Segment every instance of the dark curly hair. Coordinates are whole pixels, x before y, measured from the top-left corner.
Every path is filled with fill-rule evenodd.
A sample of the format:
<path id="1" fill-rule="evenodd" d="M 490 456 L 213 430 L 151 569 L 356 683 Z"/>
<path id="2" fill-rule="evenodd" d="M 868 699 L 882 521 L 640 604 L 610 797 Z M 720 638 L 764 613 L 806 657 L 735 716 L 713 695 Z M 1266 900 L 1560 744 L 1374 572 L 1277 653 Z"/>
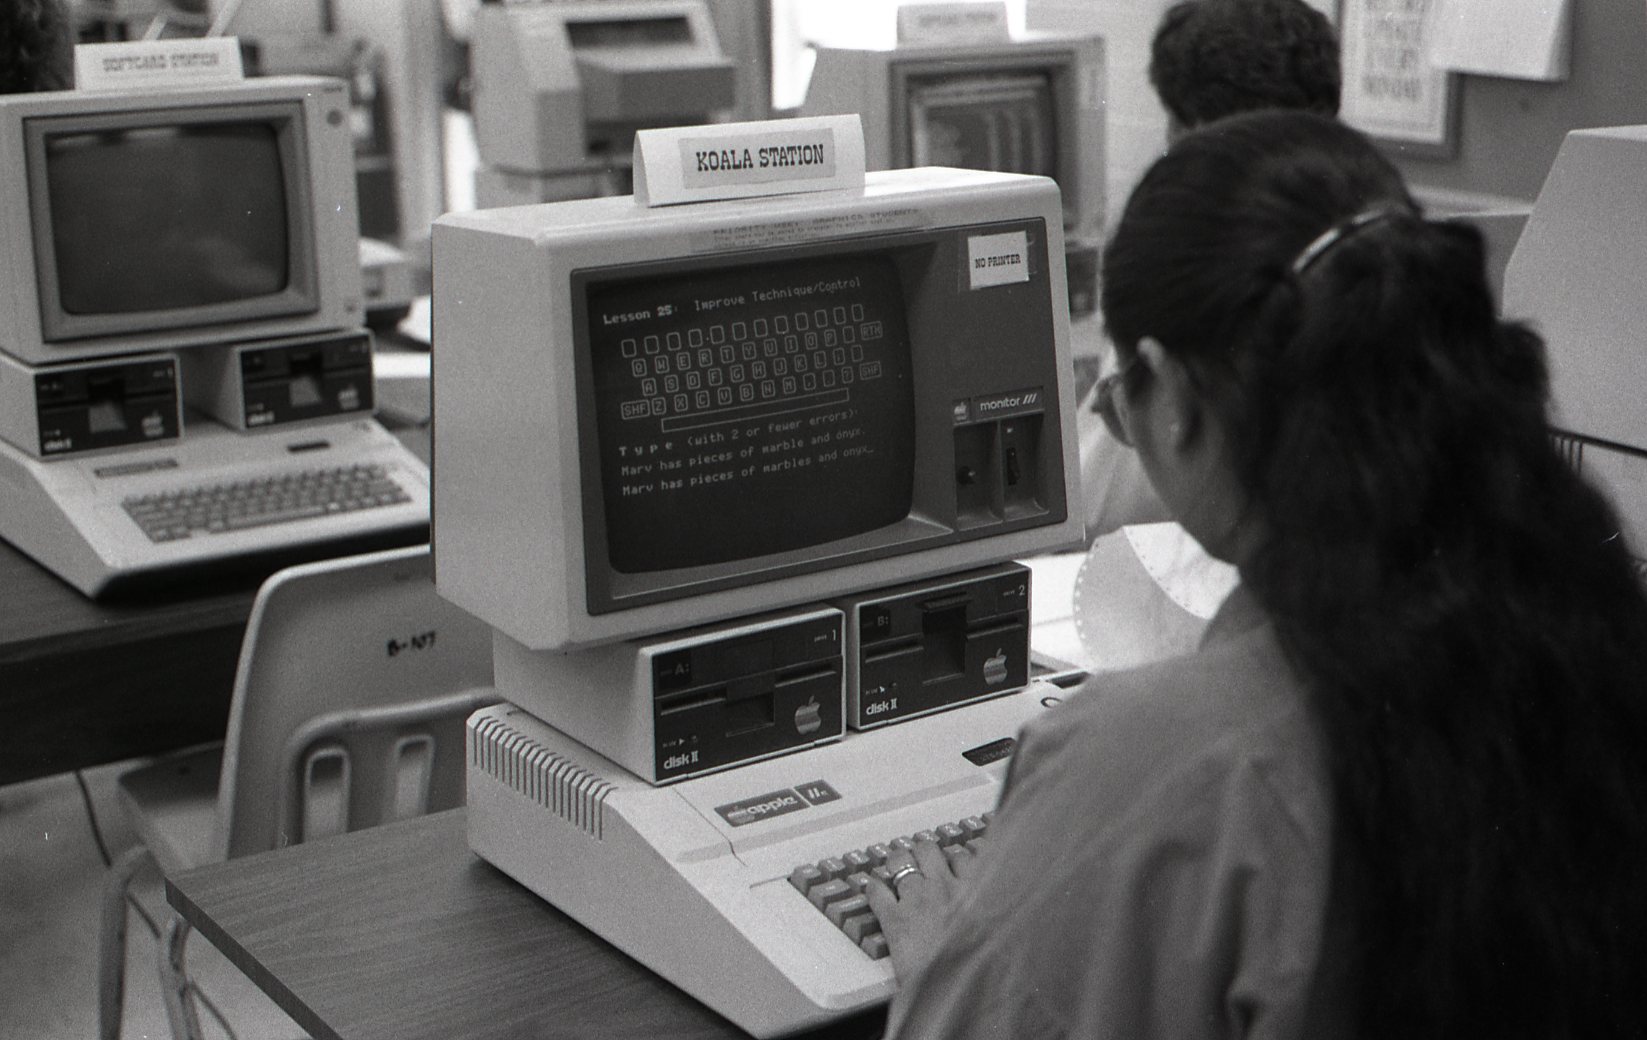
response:
<path id="1" fill-rule="evenodd" d="M 70 89 L 73 84 L 73 46 L 75 34 L 71 17 L 62 0 L 4 0 L 0 5 L 0 94 Z"/>
<path id="2" fill-rule="evenodd" d="M 1341 78 L 1337 35 L 1327 18 L 1302 0 L 1183 0 L 1167 10 L 1153 37 L 1149 77 L 1160 99 L 1178 126 L 1187 129 L 1230 115 L 1267 108 L 1290 108 L 1335 115 L 1339 109 Z"/>
<path id="3" fill-rule="evenodd" d="M 1474 229 L 1421 216 L 1395 170 L 1362 135 L 1329 117 L 1275 110 L 1224 119 L 1178 140 L 1133 193 L 1104 255 L 1103 316 L 1125 362 L 1146 335 L 1184 364 L 1204 405 L 1221 418 L 1259 544 L 1240 564 L 1242 581 L 1273 619 L 1282 646 L 1305 678 L 1325 743 L 1335 816 L 1330 911 L 1342 947 L 1324 967 L 1350 988 L 1353 1035 L 1365 1038 L 1613 1038 L 1647 1036 L 1647 602 L 1612 508 L 1564 462 L 1546 430 L 1547 377 L 1541 340 L 1527 327 L 1498 319 Z M 1299 272 L 1294 259 L 1335 225 L 1345 234 Z"/>

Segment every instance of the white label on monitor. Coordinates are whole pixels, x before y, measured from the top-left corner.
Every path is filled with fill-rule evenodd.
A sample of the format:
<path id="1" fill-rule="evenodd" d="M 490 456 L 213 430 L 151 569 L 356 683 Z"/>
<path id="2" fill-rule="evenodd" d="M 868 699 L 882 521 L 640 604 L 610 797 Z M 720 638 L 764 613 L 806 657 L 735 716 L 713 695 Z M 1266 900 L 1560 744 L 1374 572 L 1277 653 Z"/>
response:
<path id="1" fill-rule="evenodd" d="M 968 238 L 968 270 L 971 289 L 1026 282 L 1030 278 L 1026 232 L 1019 231 L 999 234 L 973 236 Z"/>
<path id="2" fill-rule="evenodd" d="M 1010 38 L 1006 3 L 972 3 L 909 4 L 899 7 L 897 14 L 897 41 L 902 45 L 925 44 L 954 44 L 1006 40 Z"/>
<path id="3" fill-rule="evenodd" d="M 81 91 L 116 91 L 152 87 L 183 86 L 241 81 L 244 77 L 238 38 L 220 37 L 167 39 L 76 45 L 75 50 L 75 88 Z"/>
<path id="4" fill-rule="evenodd" d="M 932 217 L 926 210 L 909 207 L 875 212 L 850 212 L 764 223 L 729 224 L 690 236 L 690 250 L 695 253 L 719 252 L 728 250 L 761 248 L 821 239 L 906 230 L 931 225 Z"/>
<path id="5" fill-rule="evenodd" d="M 637 201 L 649 206 L 863 187 L 864 179 L 863 141 L 858 115 L 851 115 L 645 130 L 635 134 L 635 194 Z"/>

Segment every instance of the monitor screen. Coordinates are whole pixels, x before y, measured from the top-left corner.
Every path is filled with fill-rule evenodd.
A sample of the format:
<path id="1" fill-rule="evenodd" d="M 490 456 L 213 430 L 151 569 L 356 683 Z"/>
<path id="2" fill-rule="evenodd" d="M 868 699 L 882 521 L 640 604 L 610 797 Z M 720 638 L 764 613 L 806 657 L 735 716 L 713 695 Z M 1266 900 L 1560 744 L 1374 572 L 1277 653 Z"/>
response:
<path id="1" fill-rule="evenodd" d="M 361 323 L 360 241 L 347 81 L 317 76 L 271 76 L 193 86 L 132 85 L 122 90 L 40 92 L 0 97 L 0 243 L 0 351 L 31 365 L 267 339 L 349 328 Z"/>
<path id="2" fill-rule="evenodd" d="M 78 316 L 124 314 L 200 307 L 268 296 L 285 290 L 290 278 L 290 218 L 277 128 L 268 123 L 227 121 L 184 125 L 138 126 L 100 131 L 68 131 L 44 135 L 43 144 L 58 298 L 63 313 Z"/>
<path id="3" fill-rule="evenodd" d="M 911 165 L 933 165 L 1058 177 L 1058 137 L 1054 95 L 1049 76 L 1045 72 L 1005 73 L 913 78 L 908 86 Z"/>
<path id="4" fill-rule="evenodd" d="M 11 244 L 0 262 L 0 350 L 32 364 L 279 337 L 351 327 L 362 320 L 359 239 L 347 82 L 323 77 L 276 76 L 192 87 L 144 87 L 125 90 L 48 92 L 0 97 L 0 240 Z"/>
<path id="5" fill-rule="evenodd" d="M 758 268 L 732 268 L 661 279 L 632 278 L 594 284 L 587 295 L 607 551 L 614 570 L 633 573 L 702 566 L 792 550 L 857 535 L 900 521 L 910 512 L 915 454 L 910 352 L 901 282 L 892 260 L 885 254 L 801 259 Z M 774 502 L 784 503 L 784 522 L 774 522 Z"/>

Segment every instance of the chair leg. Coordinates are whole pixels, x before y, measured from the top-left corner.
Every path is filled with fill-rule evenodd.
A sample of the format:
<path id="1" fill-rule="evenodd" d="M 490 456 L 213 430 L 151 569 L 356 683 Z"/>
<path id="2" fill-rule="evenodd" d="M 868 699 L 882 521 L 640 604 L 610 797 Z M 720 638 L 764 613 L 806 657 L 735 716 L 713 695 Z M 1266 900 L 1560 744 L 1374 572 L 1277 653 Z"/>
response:
<path id="1" fill-rule="evenodd" d="M 159 971 L 163 999 L 174 1040 L 202 1040 L 203 1036 L 186 971 L 185 946 L 191 927 L 179 914 L 173 912 L 168 923 L 160 946 Z"/>
<path id="2" fill-rule="evenodd" d="M 139 845 L 125 852 L 113 865 L 105 881 L 101 903 L 101 924 L 98 973 L 99 995 L 99 1040 L 119 1040 L 122 1028 L 127 926 L 128 916 L 127 899 L 132 878 L 153 857 L 145 846 Z"/>

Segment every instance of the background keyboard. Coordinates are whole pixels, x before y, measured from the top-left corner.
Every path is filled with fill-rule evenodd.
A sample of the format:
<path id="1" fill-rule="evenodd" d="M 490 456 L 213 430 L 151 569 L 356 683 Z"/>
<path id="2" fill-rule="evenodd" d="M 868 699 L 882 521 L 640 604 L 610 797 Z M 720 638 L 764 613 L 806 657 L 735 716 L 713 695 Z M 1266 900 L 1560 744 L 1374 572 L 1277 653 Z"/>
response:
<path id="1" fill-rule="evenodd" d="M 191 487 L 127 497 L 121 505 L 152 542 L 166 542 L 202 534 L 223 533 L 411 502 L 411 496 L 377 463 L 301 470 L 258 478 Z"/>

